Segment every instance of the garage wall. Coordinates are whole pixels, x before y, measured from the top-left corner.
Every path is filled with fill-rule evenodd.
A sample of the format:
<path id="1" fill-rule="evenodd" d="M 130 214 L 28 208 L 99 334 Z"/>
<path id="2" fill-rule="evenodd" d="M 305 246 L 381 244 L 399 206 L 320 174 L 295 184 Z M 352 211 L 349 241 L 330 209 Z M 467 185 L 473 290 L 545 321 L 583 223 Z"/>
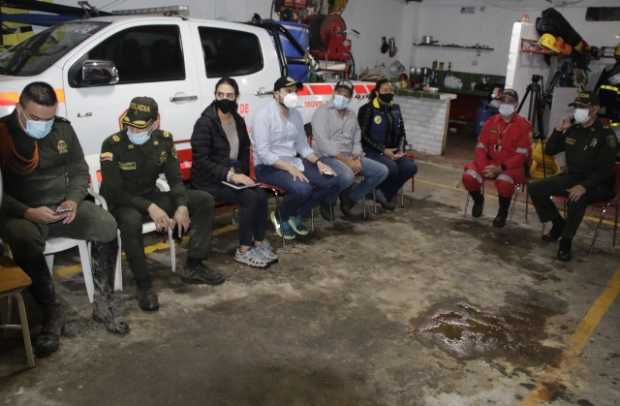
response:
<path id="1" fill-rule="evenodd" d="M 431 2 L 423 2 L 419 9 L 419 21 L 413 41 L 418 42 L 423 35 L 432 35 L 441 42 L 449 42 L 463 44 L 486 44 L 495 48 L 495 52 L 483 52 L 478 57 L 475 51 L 457 50 L 445 50 L 434 48 L 415 48 L 412 54 L 411 65 L 430 68 L 433 60 L 452 62 L 455 70 L 504 75 L 506 71 L 507 56 L 513 23 L 518 20 L 523 13 L 527 13 L 532 23 L 549 4 L 541 0 L 534 2 L 527 0 L 520 1 L 493 0 L 458 2 L 447 0 L 435 0 Z M 616 22 L 585 22 L 586 6 L 611 6 L 620 4 L 616 1 L 585 1 L 578 7 L 562 8 L 558 9 L 577 31 L 592 45 L 601 46 L 614 45 L 618 41 L 614 36 L 620 33 L 620 24 Z M 476 14 L 460 14 L 461 6 L 477 6 Z"/>

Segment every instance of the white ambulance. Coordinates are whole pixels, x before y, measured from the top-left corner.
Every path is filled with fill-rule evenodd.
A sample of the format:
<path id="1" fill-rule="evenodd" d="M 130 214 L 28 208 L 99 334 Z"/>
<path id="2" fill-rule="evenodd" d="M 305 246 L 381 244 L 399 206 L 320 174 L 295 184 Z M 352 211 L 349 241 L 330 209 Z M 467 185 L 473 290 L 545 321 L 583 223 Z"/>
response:
<path id="1" fill-rule="evenodd" d="M 0 117 L 9 114 L 13 109 L 23 88 L 32 81 L 46 81 L 56 89 L 60 103 L 58 114 L 70 120 L 78 135 L 86 155 L 99 153 L 102 141 L 119 128 L 118 119 L 134 96 L 151 96 L 159 103 L 162 128 L 171 131 L 177 141 L 189 140 L 195 122 L 205 108 L 212 102 L 215 83 L 223 76 L 234 77 L 240 84 L 240 113 L 251 121 L 251 115 L 264 104 L 272 101 L 273 82 L 287 72 L 280 42 L 267 30 L 255 25 L 167 16 L 142 16 L 101 17 L 67 22 L 47 29 L 0 55 Z M 330 98 L 333 91 L 333 83 L 305 84 L 300 94 L 300 108 L 307 123 L 315 109 Z M 353 109 L 364 103 L 371 88 L 371 84 L 357 82 Z"/>

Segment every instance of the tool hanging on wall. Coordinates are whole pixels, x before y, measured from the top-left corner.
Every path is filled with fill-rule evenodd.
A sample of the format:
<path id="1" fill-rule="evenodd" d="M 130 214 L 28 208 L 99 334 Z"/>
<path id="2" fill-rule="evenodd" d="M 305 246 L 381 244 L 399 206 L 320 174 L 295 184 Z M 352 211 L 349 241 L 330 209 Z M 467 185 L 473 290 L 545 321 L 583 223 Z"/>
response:
<path id="1" fill-rule="evenodd" d="M 395 42 L 395 38 L 393 37 L 391 37 L 388 42 L 389 46 L 389 50 L 388 53 L 390 57 L 394 57 L 397 54 L 398 50 L 398 49 Z"/>
<path id="2" fill-rule="evenodd" d="M 382 54 L 383 54 L 387 53 L 389 49 L 389 45 L 385 36 L 381 38 L 381 46 L 380 50 Z"/>

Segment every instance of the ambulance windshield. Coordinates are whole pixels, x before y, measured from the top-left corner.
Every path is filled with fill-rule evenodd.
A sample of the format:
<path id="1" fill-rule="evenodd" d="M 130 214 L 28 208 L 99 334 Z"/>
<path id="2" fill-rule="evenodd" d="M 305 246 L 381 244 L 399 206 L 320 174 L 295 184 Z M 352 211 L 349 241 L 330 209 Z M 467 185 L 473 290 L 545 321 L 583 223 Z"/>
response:
<path id="1" fill-rule="evenodd" d="M 42 73 L 72 49 L 77 46 L 89 37 L 109 24 L 108 22 L 94 21 L 85 21 L 81 22 L 71 22 L 51 27 L 41 32 L 0 54 L 0 75 L 31 76 Z"/>

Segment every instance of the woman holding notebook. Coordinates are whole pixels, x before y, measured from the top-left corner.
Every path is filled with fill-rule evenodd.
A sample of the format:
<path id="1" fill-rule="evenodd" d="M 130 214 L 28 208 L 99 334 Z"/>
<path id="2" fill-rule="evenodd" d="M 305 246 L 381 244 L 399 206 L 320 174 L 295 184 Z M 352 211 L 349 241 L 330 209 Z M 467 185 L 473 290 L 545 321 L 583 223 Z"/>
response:
<path id="1" fill-rule="evenodd" d="M 240 205 L 239 230 L 240 245 L 234 256 L 235 261 L 253 267 L 264 268 L 279 259 L 265 237 L 268 204 L 266 192 L 256 186 L 255 182 L 249 177 L 250 169 L 250 142 L 245 121 L 238 113 L 239 86 L 233 78 L 221 78 L 215 87 L 215 100 L 205 109 L 195 125 L 191 139 L 192 153 L 192 184 L 194 188 L 207 191 L 218 201 Z"/>

